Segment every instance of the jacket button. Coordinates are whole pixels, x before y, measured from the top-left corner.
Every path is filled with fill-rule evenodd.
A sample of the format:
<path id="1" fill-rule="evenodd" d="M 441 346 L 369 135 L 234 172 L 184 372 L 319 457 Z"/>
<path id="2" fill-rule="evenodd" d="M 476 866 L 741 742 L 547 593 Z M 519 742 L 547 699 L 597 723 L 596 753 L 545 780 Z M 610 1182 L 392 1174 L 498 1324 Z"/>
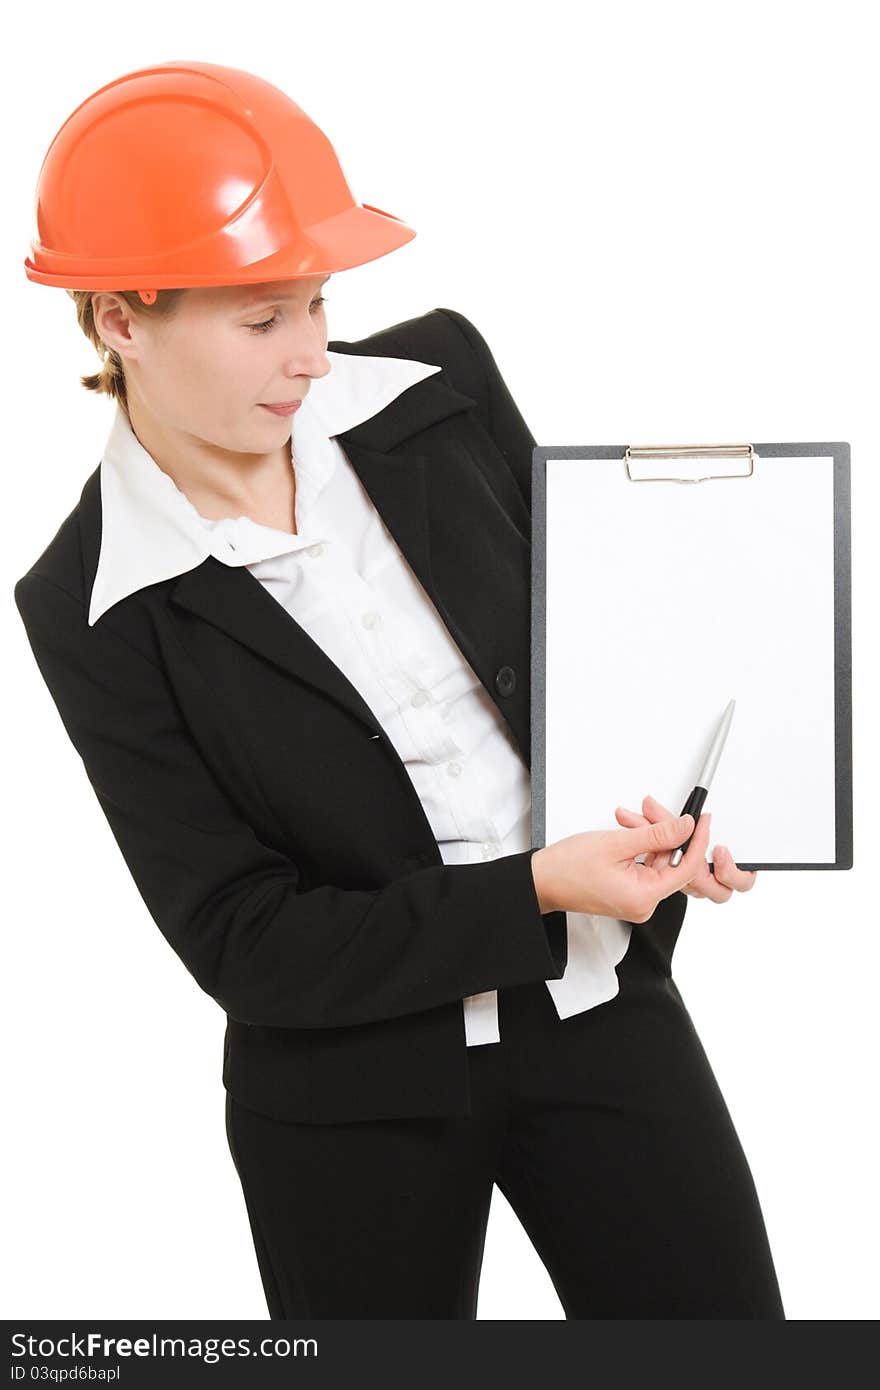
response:
<path id="1" fill-rule="evenodd" d="M 499 694 L 503 696 L 509 696 L 514 692 L 516 684 L 516 678 L 514 670 L 509 666 L 503 666 L 498 671 L 495 677 L 495 687 Z"/>

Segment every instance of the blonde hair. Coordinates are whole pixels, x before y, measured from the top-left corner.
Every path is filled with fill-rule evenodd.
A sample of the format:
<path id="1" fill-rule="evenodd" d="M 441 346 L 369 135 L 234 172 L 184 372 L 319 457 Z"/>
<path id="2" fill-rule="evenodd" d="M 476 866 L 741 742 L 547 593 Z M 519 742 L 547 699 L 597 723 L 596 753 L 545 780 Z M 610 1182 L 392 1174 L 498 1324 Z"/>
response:
<path id="1" fill-rule="evenodd" d="M 128 409 L 125 374 L 122 360 L 116 351 L 104 344 L 97 331 L 94 318 L 93 297 L 98 291 L 67 289 L 76 306 L 78 324 L 103 361 L 98 373 L 80 376 L 81 384 L 88 390 L 105 394 L 117 400 L 128 415 Z M 158 289 L 155 302 L 149 305 L 143 302 L 136 291 L 115 291 L 135 313 L 144 317 L 169 318 L 177 310 L 184 288 Z"/>

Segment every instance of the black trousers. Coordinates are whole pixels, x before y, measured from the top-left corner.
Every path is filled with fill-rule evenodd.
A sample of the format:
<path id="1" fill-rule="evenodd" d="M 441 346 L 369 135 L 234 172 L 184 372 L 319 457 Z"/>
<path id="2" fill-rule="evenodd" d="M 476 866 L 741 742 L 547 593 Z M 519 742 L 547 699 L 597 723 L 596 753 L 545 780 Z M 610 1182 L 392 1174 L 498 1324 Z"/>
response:
<path id="1" fill-rule="evenodd" d="M 270 1318 L 475 1319 L 484 1241 L 494 1183 L 509 1201 L 549 1273 L 567 1318 L 785 1318 L 757 1193 L 731 1117 L 678 988 L 633 937 L 618 971 L 621 991 L 613 1000 L 561 1021 L 543 982 L 499 991 L 500 1043 L 468 1048 L 473 1113 L 470 1117 L 401 1119 L 322 1125 L 281 1122 L 248 1110 L 227 1096 L 226 1121 L 230 1149 L 241 1180 Z"/>

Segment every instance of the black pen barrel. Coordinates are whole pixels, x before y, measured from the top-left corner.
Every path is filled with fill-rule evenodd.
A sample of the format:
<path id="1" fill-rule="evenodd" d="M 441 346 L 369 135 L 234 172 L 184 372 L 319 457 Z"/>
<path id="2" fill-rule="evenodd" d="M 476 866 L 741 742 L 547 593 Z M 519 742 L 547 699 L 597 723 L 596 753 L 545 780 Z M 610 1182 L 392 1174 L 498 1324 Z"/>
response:
<path id="1" fill-rule="evenodd" d="M 681 815 L 690 814 L 694 819 L 694 830 L 698 820 L 708 793 L 708 789 L 700 786 L 695 786 L 689 796 L 681 811 Z M 682 854 L 686 853 L 692 838 L 691 834 L 681 847 Z"/>

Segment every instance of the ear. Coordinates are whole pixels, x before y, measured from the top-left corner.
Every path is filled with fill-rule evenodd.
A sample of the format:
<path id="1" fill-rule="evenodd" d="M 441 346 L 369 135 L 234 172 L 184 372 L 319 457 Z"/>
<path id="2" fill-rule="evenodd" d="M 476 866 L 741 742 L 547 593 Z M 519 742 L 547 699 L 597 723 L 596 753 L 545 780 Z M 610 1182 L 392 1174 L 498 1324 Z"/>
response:
<path id="1" fill-rule="evenodd" d="M 137 324 L 132 309 L 118 293 L 101 291 L 92 294 L 92 312 L 96 331 L 104 346 L 117 352 L 120 357 L 131 357 L 134 344 L 134 335 L 137 331 Z"/>

